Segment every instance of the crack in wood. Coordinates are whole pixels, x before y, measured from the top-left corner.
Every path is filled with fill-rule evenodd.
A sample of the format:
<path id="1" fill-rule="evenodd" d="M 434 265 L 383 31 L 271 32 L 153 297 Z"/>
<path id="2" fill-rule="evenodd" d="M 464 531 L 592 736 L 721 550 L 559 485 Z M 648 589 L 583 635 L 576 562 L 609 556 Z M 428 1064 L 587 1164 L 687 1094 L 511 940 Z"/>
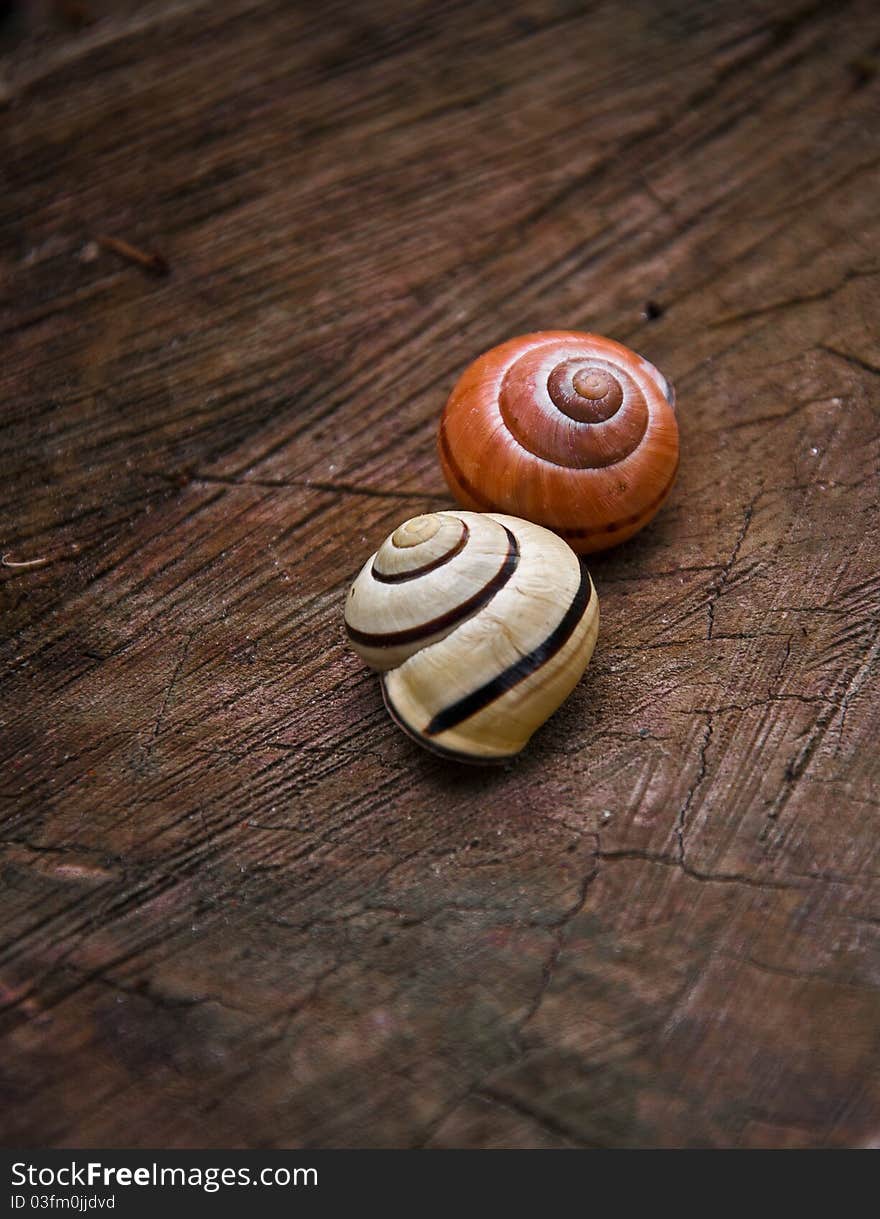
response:
<path id="1" fill-rule="evenodd" d="M 731 553 L 722 568 L 716 581 L 711 585 L 706 607 L 707 629 L 707 640 L 713 640 L 715 605 L 722 595 L 730 577 L 731 572 L 737 561 L 742 546 L 750 527 L 755 507 L 763 493 L 763 488 L 755 493 L 743 511 L 743 519 Z"/>

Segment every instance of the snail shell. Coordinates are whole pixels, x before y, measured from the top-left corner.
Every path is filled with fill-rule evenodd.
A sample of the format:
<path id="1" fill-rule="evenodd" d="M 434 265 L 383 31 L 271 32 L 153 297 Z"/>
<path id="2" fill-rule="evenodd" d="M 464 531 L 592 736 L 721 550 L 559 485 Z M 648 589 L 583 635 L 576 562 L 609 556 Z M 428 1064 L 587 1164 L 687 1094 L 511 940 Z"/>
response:
<path id="1" fill-rule="evenodd" d="M 370 666 L 382 672 L 383 697 L 390 714 L 406 732 L 433 751 L 471 761 L 502 760 L 518 752 L 572 690 L 589 662 L 598 630 L 598 602 L 590 576 L 567 544 L 542 527 L 504 515 L 449 511 L 415 517 L 401 525 L 367 562 L 349 591 L 345 608 L 346 632 L 353 648 Z"/>
<path id="2" fill-rule="evenodd" d="M 467 508 L 513 513 L 555 530 L 580 554 L 600 550 L 626 540 L 649 522 L 668 496 L 677 473 L 679 446 L 672 386 L 652 364 L 618 342 L 590 333 L 546 331 L 511 339 L 481 356 L 462 374 L 445 407 L 439 430 L 439 453 L 445 476 L 456 499 Z"/>

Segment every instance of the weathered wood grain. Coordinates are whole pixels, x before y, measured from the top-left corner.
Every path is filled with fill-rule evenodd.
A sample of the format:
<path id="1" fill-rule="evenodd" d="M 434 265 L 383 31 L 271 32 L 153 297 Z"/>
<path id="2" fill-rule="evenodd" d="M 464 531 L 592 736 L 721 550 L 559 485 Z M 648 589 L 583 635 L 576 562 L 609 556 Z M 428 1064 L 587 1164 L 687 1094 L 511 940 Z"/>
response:
<path id="1" fill-rule="evenodd" d="M 880 24 L 875 3 L 758 2 L 298 4 L 270 1 L 89 4 L 17 6 L 0 26 L 2 549 L 3 566 L 1 1108 L 5 1144 L 168 1146 L 858 1146 L 880 1138 L 880 997 L 878 444 L 879 440 Z M 668 507 L 634 542 L 591 562 L 604 622 L 587 677 L 515 766 L 485 774 L 424 755 L 386 719 L 376 681 L 343 646 L 340 598 L 362 559 L 401 518 L 448 502 L 432 446 L 438 411 L 457 374 L 481 350 L 513 334 L 546 327 L 594 328 L 636 346 L 676 381 L 684 445 L 680 481 Z M 155 278 L 98 242 L 109 235 L 168 260 L 170 275 Z"/>

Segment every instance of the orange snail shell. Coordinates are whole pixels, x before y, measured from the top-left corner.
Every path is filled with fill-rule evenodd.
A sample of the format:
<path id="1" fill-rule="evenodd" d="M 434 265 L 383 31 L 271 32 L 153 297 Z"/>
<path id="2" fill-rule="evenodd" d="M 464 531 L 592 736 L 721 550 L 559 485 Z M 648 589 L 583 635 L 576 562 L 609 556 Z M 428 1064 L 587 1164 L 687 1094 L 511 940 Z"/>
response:
<path id="1" fill-rule="evenodd" d="M 468 367 L 451 393 L 442 416 L 438 438 L 440 458 L 446 479 L 457 500 L 466 508 L 513 514 L 554 530 L 579 554 L 602 550 L 628 539 L 652 519 L 670 492 L 678 468 L 679 444 L 672 386 L 652 364 L 618 342 L 586 332 L 545 331 L 514 338 L 488 351 Z"/>

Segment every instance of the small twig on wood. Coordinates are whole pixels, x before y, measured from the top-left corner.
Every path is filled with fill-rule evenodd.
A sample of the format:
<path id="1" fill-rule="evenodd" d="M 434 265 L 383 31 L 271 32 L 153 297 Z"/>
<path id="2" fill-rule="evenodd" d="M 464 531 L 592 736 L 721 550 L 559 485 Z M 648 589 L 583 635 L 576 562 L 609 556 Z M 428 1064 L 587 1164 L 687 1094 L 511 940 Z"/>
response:
<path id="1" fill-rule="evenodd" d="M 13 551 L 7 551 L 0 555 L 0 566 L 12 569 L 25 569 L 42 567 L 54 562 L 75 559 L 81 552 L 82 546 L 77 542 L 71 542 L 63 549 L 56 550 L 52 553 L 37 558 L 26 560 L 16 560 L 10 557 Z"/>
<path id="2" fill-rule="evenodd" d="M 152 274 L 159 276 L 164 276 L 170 274 L 170 267 L 166 259 L 157 252 L 143 250 L 122 239 L 104 235 L 97 235 L 96 240 L 101 247 L 110 251 L 127 261 L 135 264 Z"/>
<path id="3" fill-rule="evenodd" d="M 0 558 L 0 564 L 5 567 L 10 568 L 27 568 L 44 566 L 52 561 L 50 557 L 43 557 L 30 560 L 14 561 L 9 558 L 9 552 L 5 552 Z"/>

